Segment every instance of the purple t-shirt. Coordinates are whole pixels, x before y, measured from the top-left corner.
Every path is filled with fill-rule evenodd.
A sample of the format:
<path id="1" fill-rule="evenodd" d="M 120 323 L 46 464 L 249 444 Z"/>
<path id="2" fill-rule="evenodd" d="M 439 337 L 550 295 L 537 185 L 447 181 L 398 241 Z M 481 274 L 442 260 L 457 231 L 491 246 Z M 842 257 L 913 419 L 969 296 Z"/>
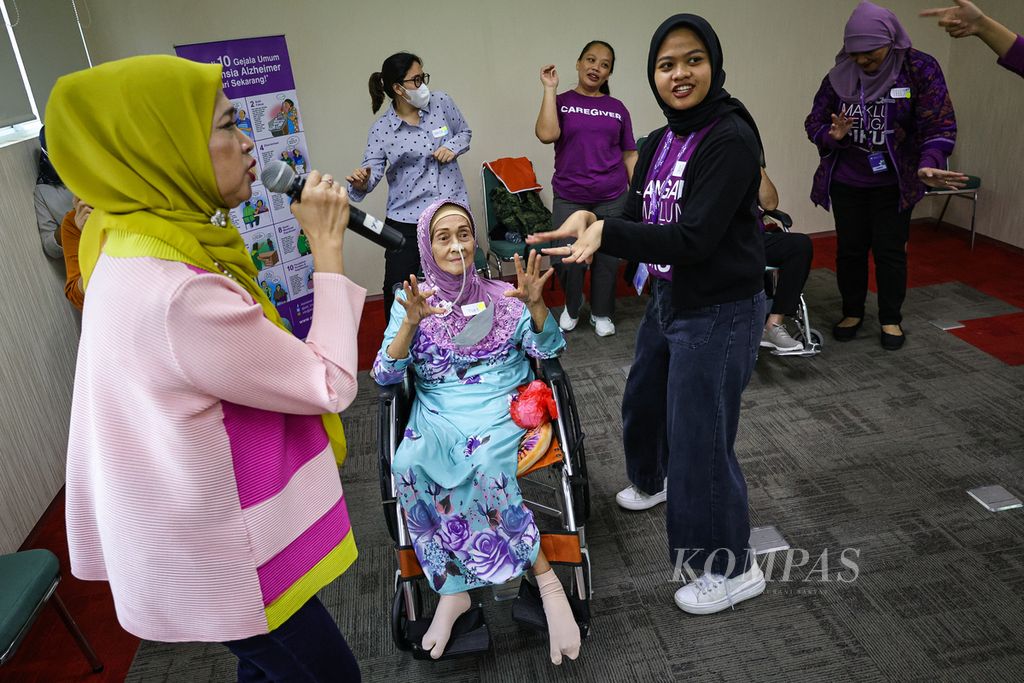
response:
<path id="1" fill-rule="evenodd" d="M 853 124 L 848 136 L 850 143 L 847 147 L 842 147 L 833 170 L 833 181 L 860 188 L 880 187 L 899 184 L 886 144 L 888 98 L 884 97 L 875 102 L 866 104 L 862 111 L 861 103 L 841 102 L 841 112 L 853 120 Z M 877 173 L 873 172 L 869 157 L 873 153 L 883 153 L 887 170 Z"/>
<path id="2" fill-rule="evenodd" d="M 555 143 L 555 167 L 552 183 L 553 192 L 560 198 L 574 203 L 591 204 L 608 201 L 621 195 L 628 187 L 628 174 L 622 157 L 624 152 L 637 150 L 629 114 L 622 102 L 610 96 L 588 97 L 571 90 L 556 96 L 556 107 L 561 136 Z"/>

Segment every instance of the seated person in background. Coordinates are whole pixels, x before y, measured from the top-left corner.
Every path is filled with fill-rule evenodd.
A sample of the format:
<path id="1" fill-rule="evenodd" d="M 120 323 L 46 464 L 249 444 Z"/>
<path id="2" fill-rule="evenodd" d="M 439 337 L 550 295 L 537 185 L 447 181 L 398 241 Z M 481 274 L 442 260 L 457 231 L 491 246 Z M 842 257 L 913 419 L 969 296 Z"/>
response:
<path id="1" fill-rule="evenodd" d="M 71 304 L 81 311 L 84 305 L 84 291 L 79 261 L 79 244 L 86 221 L 92 212 L 92 207 L 82 201 L 77 197 L 73 198 L 73 209 L 64 216 L 60 229 L 66 272 L 65 295 Z"/>
<path id="2" fill-rule="evenodd" d="M 72 193 L 66 187 L 50 161 L 47 149 L 44 126 L 39 135 L 40 151 L 36 184 L 34 191 L 34 203 L 37 219 L 37 226 L 44 253 L 51 259 L 60 259 L 64 255 L 61 241 L 60 226 L 62 219 L 72 207 Z"/>
<path id="3" fill-rule="evenodd" d="M 813 253 L 813 246 L 809 237 L 805 234 L 763 229 L 766 266 L 779 269 L 771 310 L 766 322 L 760 346 L 774 350 L 779 355 L 791 355 L 803 352 L 803 344 L 792 338 L 784 326 L 784 316 L 796 314 L 800 296 L 809 274 Z M 763 211 L 771 211 L 778 208 L 779 200 L 777 190 L 762 166 L 758 200 Z"/>
<path id="4" fill-rule="evenodd" d="M 551 662 L 561 664 L 563 654 L 575 660 L 580 648 L 580 633 L 562 586 L 540 548 L 540 536 L 531 512 L 524 504 L 516 477 L 519 443 L 526 431 L 511 420 L 508 398 L 533 378 L 528 358 L 554 358 L 565 346 L 564 338 L 542 299 L 543 288 L 553 271 L 540 275 L 540 255 L 532 251 L 525 270 L 516 256 L 518 286 L 481 278 L 471 264 L 475 252 L 474 225 L 468 209 L 458 201 L 444 199 L 433 202 L 422 214 L 417 224 L 417 240 L 425 282 L 419 284 L 413 274 L 396 295 L 385 336 L 373 367 L 373 378 L 381 385 L 401 383 L 411 363 L 417 392 L 403 437 L 391 464 L 415 552 L 430 585 L 441 597 L 421 646 L 436 659 L 443 654 L 455 620 L 472 606 L 468 590 L 504 583 L 531 569 L 539 586 L 548 625 Z"/>

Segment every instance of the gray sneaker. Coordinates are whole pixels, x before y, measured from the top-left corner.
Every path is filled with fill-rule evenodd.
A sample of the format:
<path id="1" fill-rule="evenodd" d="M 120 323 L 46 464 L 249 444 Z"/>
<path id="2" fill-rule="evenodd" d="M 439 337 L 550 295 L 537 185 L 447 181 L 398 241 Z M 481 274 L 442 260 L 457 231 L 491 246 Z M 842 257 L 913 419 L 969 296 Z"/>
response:
<path id="1" fill-rule="evenodd" d="M 791 337 L 783 324 L 773 324 L 764 330 L 761 342 L 759 347 L 773 349 L 777 355 L 789 355 L 798 354 L 803 352 L 803 345 L 798 341 Z"/>

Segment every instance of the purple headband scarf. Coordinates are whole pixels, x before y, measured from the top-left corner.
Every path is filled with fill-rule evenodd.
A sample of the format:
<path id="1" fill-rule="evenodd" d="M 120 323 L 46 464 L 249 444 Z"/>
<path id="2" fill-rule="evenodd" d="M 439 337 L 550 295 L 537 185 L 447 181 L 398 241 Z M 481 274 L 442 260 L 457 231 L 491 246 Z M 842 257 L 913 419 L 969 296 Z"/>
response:
<path id="1" fill-rule="evenodd" d="M 474 266 L 474 254 L 467 254 L 466 280 L 462 295 L 456 300 L 464 277 L 450 274 L 441 269 L 434 258 L 431 243 L 431 224 L 436 213 L 445 205 L 454 205 L 465 212 L 475 233 L 475 222 L 468 207 L 456 200 L 442 199 L 434 202 L 422 213 L 417 225 L 417 239 L 425 281 L 420 286 L 421 290 L 437 289 L 428 302 L 437 307 L 444 301 L 452 303 L 452 310 L 446 315 L 432 315 L 422 320 L 419 328 L 428 342 L 446 350 L 479 358 L 489 356 L 505 347 L 517 328 L 526 306 L 520 299 L 504 296 L 504 292 L 513 288 L 511 284 L 500 280 L 490 280 L 480 277 Z M 455 345 L 452 341 L 474 317 L 463 315 L 461 305 L 476 303 L 494 304 L 494 316 L 490 332 L 477 343 L 467 347 Z"/>
<path id="2" fill-rule="evenodd" d="M 893 12 L 865 0 L 856 7 L 846 24 L 843 48 L 836 57 L 836 63 L 828 75 L 832 87 L 841 99 L 848 102 L 860 102 L 863 87 L 863 102 L 873 102 L 886 95 L 896 80 L 911 44 L 910 37 Z M 890 51 L 876 72 L 869 74 L 864 72 L 848 54 L 852 53 L 868 52 L 890 45 Z"/>

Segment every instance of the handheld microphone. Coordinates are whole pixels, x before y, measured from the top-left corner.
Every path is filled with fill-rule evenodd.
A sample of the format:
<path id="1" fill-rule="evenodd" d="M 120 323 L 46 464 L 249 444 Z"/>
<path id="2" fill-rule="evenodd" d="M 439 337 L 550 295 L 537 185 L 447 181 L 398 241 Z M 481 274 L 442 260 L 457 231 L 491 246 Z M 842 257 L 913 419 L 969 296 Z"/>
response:
<path id="1" fill-rule="evenodd" d="M 350 213 L 348 229 L 386 249 L 403 249 L 405 242 L 405 238 L 400 231 L 355 207 L 350 205 L 349 209 Z M 297 175 L 288 164 L 280 160 L 271 160 L 266 165 L 261 175 L 262 182 L 269 191 L 288 195 L 295 202 L 300 202 L 306 179 Z"/>

